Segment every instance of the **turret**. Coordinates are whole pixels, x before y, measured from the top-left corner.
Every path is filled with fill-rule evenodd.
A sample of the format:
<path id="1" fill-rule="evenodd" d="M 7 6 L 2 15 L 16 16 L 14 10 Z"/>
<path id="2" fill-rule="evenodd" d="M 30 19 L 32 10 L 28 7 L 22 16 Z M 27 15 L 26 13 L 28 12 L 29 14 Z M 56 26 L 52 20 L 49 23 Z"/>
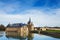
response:
<path id="1" fill-rule="evenodd" d="M 28 26 L 28 30 L 30 31 L 34 30 L 33 23 L 31 22 L 31 18 L 29 18 L 29 20 L 27 24 Z"/>

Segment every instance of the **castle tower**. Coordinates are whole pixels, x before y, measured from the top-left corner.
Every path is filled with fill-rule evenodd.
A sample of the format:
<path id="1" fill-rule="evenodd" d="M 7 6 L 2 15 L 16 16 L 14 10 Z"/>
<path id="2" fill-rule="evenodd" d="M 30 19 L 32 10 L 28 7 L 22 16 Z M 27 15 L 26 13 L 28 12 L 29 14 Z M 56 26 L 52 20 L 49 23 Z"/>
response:
<path id="1" fill-rule="evenodd" d="M 29 18 L 29 20 L 27 24 L 28 28 L 29 31 L 33 31 L 34 30 L 34 26 L 32 22 L 31 23 L 31 18 Z"/>

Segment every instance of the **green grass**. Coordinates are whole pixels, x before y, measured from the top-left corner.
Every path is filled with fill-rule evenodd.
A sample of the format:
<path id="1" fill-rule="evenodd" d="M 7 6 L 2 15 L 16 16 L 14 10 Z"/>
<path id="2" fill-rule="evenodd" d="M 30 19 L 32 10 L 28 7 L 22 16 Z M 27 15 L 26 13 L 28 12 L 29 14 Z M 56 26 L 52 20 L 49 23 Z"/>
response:
<path id="1" fill-rule="evenodd" d="M 41 34 L 47 35 L 52 37 L 59 38 L 60 38 L 60 30 L 48 30 L 44 31 L 41 31 Z"/>
<path id="2" fill-rule="evenodd" d="M 60 30 L 48 30 L 45 32 L 51 32 L 60 33 Z"/>

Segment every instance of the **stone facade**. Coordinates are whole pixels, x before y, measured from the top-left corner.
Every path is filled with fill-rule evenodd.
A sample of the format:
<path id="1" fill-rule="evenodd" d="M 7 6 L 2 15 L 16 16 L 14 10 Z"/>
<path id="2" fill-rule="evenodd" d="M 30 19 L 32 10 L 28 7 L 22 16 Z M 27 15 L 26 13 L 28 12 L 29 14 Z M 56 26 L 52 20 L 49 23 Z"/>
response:
<path id="1" fill-rule="evenodd" d="M 34 30 L 34 26 L 32 22 L 31 23 L 31 19 L 29 19 L 27 27 L 28 27 L 28 31 L 33 31 Z"/>
<path id="2" fill-rule="evenodd" d="M 30 18 L 27 24 L 18 24 L 20 23 L 16 24 L 18 23 L 12 24 L 8 24 L 6 29 L 6 33 L 9 32 L 18 32 L 16 33 L 20 34 L 20 36 L 23 36 L 23 34 L 28 35 L 28 32 L 34 30 L 34 27 L 31 21 L 31 20 Z"/>

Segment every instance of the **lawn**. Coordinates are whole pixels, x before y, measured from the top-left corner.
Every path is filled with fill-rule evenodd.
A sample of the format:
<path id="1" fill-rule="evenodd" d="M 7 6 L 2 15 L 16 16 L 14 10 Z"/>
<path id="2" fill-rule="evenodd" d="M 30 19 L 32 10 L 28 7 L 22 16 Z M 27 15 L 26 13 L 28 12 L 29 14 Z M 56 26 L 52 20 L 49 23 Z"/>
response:
<path id="1" fill-rule="evenodd" d="M 52 33 L 56 32 L 54 33 L 60 33 L 60 30 L 48 30 L 45 32 L 51 32 L 49 33 L 54 32 Z"/>
<path id="2" fill-rule="evenodd" d="M 50 36 L 57 38 L 60 38 L 60 30 L 48 30 L 44 31 L 41 31 L 41 35 L 42 34 Z"/>

